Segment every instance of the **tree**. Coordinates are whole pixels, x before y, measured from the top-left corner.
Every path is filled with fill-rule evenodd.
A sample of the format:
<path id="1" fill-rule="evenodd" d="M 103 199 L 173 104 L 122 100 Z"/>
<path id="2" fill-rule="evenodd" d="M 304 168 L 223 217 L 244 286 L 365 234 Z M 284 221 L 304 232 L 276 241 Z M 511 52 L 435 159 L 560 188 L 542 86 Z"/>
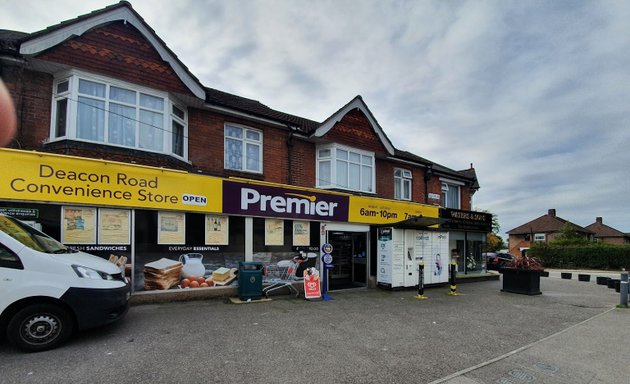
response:
<path id="1" fill-rule="evenodd" d="M 505 243 L 502 237 L 498 234 L 500 231 L 500 226 L 499 221 L 497 215 L 492 213 L 487 210 L 481 210 L 481 212 L 487 213 L 492 215 L 492 232 L 488 233 L 487 235 L 485 247 L 486 252 L 495 252 L 507 248 Z"/>
<path id="2" fill-rule="evenodd" d="M 550 243 L 553 245 L 567 246 L 574 245 L 587 245 L 591 243 L 584 234 L 582 234 L 578 231 L 576 226 L 568 222 L 566 222 L 561 229 L 559 233 Z"/>
<path id="3" fill-rule="evenodd" d="M 493 232 L 491 232 L 487 234 L 486 244 L 485 247 L 487 252 L 494 252 L 499 251 L 506 248 L 506 246 L 502 237 L 497 234 Z"/>

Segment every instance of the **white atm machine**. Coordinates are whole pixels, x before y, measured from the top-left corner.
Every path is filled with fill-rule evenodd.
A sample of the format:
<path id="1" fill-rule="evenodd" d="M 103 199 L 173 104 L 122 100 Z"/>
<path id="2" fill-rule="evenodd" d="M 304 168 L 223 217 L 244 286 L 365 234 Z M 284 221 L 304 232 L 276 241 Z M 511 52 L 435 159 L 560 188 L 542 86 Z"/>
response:
<path id="1" fill-rule="evenodd" d="M 427 230 L 403 229 L 388 227 L 382 227 L 377 229 L 377 285 L 388 288 L 409 287 L 418 286 L 418 279 L 419 263 L 424 261 L 424 284 L 438 284 L 448 282 L 449 276 L 448 270 L 450 259 L 448 232 Z"/>

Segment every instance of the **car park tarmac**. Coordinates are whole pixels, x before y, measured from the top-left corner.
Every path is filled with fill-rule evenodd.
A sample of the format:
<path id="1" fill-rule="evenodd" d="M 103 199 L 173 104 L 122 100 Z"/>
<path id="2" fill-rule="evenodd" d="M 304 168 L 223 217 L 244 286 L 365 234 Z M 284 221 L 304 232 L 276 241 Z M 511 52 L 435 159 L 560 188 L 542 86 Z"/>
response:
<path id="1" fill-rule="evenodd" d="M 313 302 L 280 296 L 265 302 L 238 305 L 221 299 L 133 306 L 124 321 L 114 326 L 83 333 L 59 350 L 24 355 L 0 343 L 0 383 L 164 383 L 187 382 L 240 383 L 293 383 L 307 381 L 323 383 L 604 383 L 627 382 L 630 343 L 622 341 L 630 323 L 630 310 L 618 309 L 619 293 L 594 283 L 541 277 L 542 296 L 528 296 L 501 292 L 500 280 L 458 284 L 459 296 L 448 296 L 448 285 L 424 290 L 428 300 L 415 300 L 415 290 L 388 291 L 377 288 L 328 293 L 334 300 Z"/>

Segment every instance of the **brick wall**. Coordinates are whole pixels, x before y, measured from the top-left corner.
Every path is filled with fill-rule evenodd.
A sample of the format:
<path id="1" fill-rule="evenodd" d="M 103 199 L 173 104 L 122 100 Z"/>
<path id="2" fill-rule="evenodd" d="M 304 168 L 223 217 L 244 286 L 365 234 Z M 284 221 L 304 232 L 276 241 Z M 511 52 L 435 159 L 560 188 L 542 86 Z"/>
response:
<path id="1" fill-rule="evenodd" d="M 19 67 L 5 67 L 3 70 L 5 82 L 13 98 L 17 116 L 17 135 L 8 147 L 17 149 L 34 150 L 40 149 L 42 145 L 50 136 L 52 88 L 53 79 L 51 75 L 43 73 L 30 71 Z"/>
<path id="2" fill-rule="evenodd" d="M 174 72 L 168 63 L 163 61 L 156 50 L 149 44 L 138 30 L 130 24 L 118 21 L 87 32 L 80 36 L 69 39 L 57 46 L 37 56 L 40 59 L 63 64 L 149 87 L 160 90 L 188 94 L 192 94 Z"/>
<path id="3" fill-rule="evenodd" d="M 359 149 L 375 152 L 376 155 L 384 155 L 387 153 L 385 148 L 378 137 L 367 118 L 360 109 L 355 109 L 346 114 L 324 137 L 327 140 L 346 145 Z"/>
<path id="4" fill-rule="evenodd" d="M 461 209 L 466 210 L 471 210 L 471 198 L 470 189 L 465 186 L 461 186 L 460 189 Z"/>
<path id="5" fill-rule="evenodd" d="M 294 137 L 292 141 L 293 143 L 291 160 L 292 164 L 290 185 L 313 188 L 316 186 L 316 152 L 314 144 Z"/>
<path id="6" fill-rule="evenodd" d="M 225 177 L 234 176 L 268 181 L 278 183 L 288 183 L 287 172 L 288 167 L 287 142 L 289 135 L 288 129 L 266 125 L 214 112 L 195 109 L 189 109 L 189 159 L 193 167 L 200 169 L 209 174 Z M 224 169 L 224 128 L 226 122 L 262 131 L 263 137 L 263 175 L 234 171 Z"/>

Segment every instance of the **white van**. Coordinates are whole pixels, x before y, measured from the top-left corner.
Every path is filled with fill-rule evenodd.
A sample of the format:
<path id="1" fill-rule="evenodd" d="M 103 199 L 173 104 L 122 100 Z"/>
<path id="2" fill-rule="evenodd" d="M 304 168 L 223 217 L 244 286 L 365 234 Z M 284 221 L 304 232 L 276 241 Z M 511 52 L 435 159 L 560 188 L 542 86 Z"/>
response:
<path id="1" fill-rule="evenodd" d="M 14 218 L 0 214 L 0 335 L 5 334 L 8 341 L 17 348 L 31 352 L 51 349 L 66 341 L 73 332 L 114 322 L 124 317 L 127 312 L 130 287 L 120 268 L 105 259 L 85 253 L 72 250 L 45 234 Z"/>

